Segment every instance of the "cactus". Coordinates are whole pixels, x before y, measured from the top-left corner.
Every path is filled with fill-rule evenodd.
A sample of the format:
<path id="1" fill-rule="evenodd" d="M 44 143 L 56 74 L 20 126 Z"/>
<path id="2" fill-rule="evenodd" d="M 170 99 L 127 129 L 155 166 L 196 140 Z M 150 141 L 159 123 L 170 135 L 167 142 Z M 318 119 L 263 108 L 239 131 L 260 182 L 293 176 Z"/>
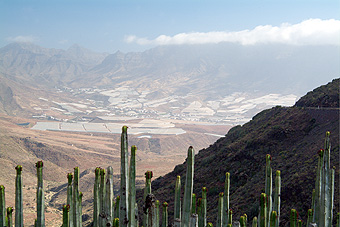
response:
<path id="1" fill-rule="evenodd" d="M 256 215 L 253 219 L 252 223 L 252 227 L 257 227 L 257 225 L 258 221 Z"/>
<path id="2" fill-rule="evenodd" d="M 340 212 L 338 212 L 337 215 L 337 220 L 336 227 L 340 227 Z"/>
<path id="3" fill-rule="evenodd" d="M 275 188 L 274 201 L 273 210 L 276 211 L 277 217 L 276 215 L 276 220 L 275 227 L 279 227 L 280 212 L 281 194 L 281 173 L 278 169 L 276 172 L 275 183 Z"/>
<path id="4" fill-rule="evenodd" d="M 113 201 L 114 197 L 113 188 L 113 169 L 110 165 L 108 168 L 107 166 L 107 178 L 105 188 L 106 188 L 105 203 L 105 226 L 112 226 L 113 224 L 113 216 L 114 210 Z"/>
<path id="5" fill-rule="evenodd" d="M 312 209 L 308 209 L 307 215 L 308 217 L 307 218 L 307 222 L 306 226 L 308 227 L 310 223 L 312 223 L 313 214 L 313 210 Z"/>
<path id="6" fill-rule="evenodd" d="M 146 201 L 146 197 L 150 194 L 151 194 L 151 180 L 153 176 L 153 172 L 152 171 L 149 171 L 145 172 L 145 179 L 146 177 L 145 184 L 143 200 Z M 148 220 L 149 220 L 148 216 L 149 212 L 147 210 L 145 213 L 144 211 L 143 222 L 143 226 L 148 226 Z M 146 209 L 148 209 L 147 207 Z"/>
<path id="7" fill-rule="evenodd" d="M 297 227 L 297 222 L 298 214 L 296 210 L 294 209 L 291 210 L 290 219 L 290 227 Z"/>
<path id="8" fill-rule="evenodd" d="M 318 223 L 319 221 L 320 208 L 321 196 L 321 177 L 322 167 L 323 161 L 324 151 L 322 148 L 318 153 L 318 163 L 316 180 L 315 187 L 315 196 L 314 203 L 312 207 L 314 213 L 313 220 L 314 223 Z"/>
<path id="9" fill-rule="evenodd" d="M 69 205 L 64 205 L 63 208 L 63 223 L 62 227 L 70 227 L 70 223 L 69 225 L 70 222 L 69 217 L 70 217 L 69 213 L 70 207 Z"/>
<path id="10" fill-rule="evenodd" d="M 160 219 L 160 201 L 158 200 L 157 199 L 155 204 L 156 208 L 156 222 L 159 227 Z"/>
<path id="11" fill-rule="evenodd" d="M 143 206 L 144 213 L 148 213 L 147 217 L 148 217 L 147 223 L 147 227 L 159 227 L 159 223 L 157 223 L 157 215 L 155 203 L 155 198 L 153 194 L 148 194 L 146 197 L 145 204 L 144 208 Z"/>
<path id="12" fill-rule="evenodd" d="M 193 193 L 192 196 L 192 201 L 191 210 L 191 214 L 196 214 L 196 194 Z"/>
<path id="13" fill-rule="evenodd" d="M 16 181 L 15 185 L 16 189 L 15 198 L 15 227 L 22 227 L 23 225 L 23 201 L 22 176 L 22 167 L 21 165 L 17 165 L 15 169 L 16 169 Z"/>
<path id="14" fill-rule="evenodd" d="M 298 220 L 297 225 L 298 227 L 302 227 L 302 220 Z"/>
<path id="15" fill-rule="evenodd" d="M 79 167 L 75 167 L 74 169 L 74 173 L 73 190 L 73 221 L 74 227 L 81 227 L 80 222 L 81 224 L 81 211 L 78 209 L 80 208 L 79 203 Z"/>
<path id="16" fill-rule="evenodd" d="M 193 227 L 198 227 L 198 214 L 194 213 L 193 213 L 190 218 L 190 226 Z"/>
<path id="17" fill-rule="evenodd" d="M 222 222 L 223 216 L 223 204 L 224 194 L 222 191 L 220 194 L 219 192 L 218 207 L 218 213 L 217 218 L 216 227 L 222 227 L 223 221 Z"/>
<path id="18" fill-rule="evenodd" d="M 100 212 L 98 220 L 99 223 L 98 223 L 100 227 L 104 227 L 106 223 L 105 210 L 105 206 L 106 186 L 105 181 L 106 173 L 105 169 L 100 168 L 100 189 L 99 193 L 100 203 Z"/>
<path id="19" fill-rule="evenodd" d="M 207 225 L 209 227 L 213 227 L 213 225 L 210 221 Z"/>
<path id="20" fill-rule="evenodd" d="M 95 227 L 99 226 L 99 222 L 100 206 L 100 174 L 101 170 L 98 166 L 95 170 L 95 176 L 94 191 L 94 195 L 93 212 L 93 226 Z"/>
<path id="21" fill-rule="evenodd" d="M 224 194 L 223 203 L 223 207 L 222 212 L 223 210 L 222 222 L 223 222 L 222 226 L 225 227 L 226 227 L 228 223 L 228 219 L 229 203 L 230 184 L 230 174 L 228 171 L 225 175 L 226 179 L 225 180 Z"/>
<path id="22" fill-rule="evenodd" d="M 230 209 L 229 208 L 228 215 L 228 226 L 229 224 L 232 225 L 232 221 L 233 211 Z"/>
<path id="23" fill-rule="evenodd" d="M 13 207 L 8 207 L 7 210 L 7 219 L 6 217 L 7 221 L 7 227 L 12 227 L 13 225 L 13 220 L 12 215 L 13 211 Z"/>
<path id="24" fill-rule="evenodd" d="M 41 161 L 39 161 L 36 163 L 38 184 L 37 191 L 37 227 L 44 227 L 45 225 L 45 218 L 44 209 L 45 211 L 44 204 L 44 198 L 43 179 L 43 162 Z"/>
<path id="25" fill-rule="evenodd" d="M 181 183 L 180 176 L 177 176 L 175 188 L 175 193 L 174 210 L 174 218 L 175 220 L 178 219 L 180 220 L 181 218 Z"/>
<path id="26" fill-rule="evenodd" d="M 114 213 L 114 218 L 119 220 L 119 214 L 120 200 L 120 196 L 117 196 L 116 199 Z"/>
<path id="27" fill-rule="evenodd" d="M 137 148 L 136 146 L 132 146 L 131 149 L 130 165 L 129 176 L 129 208 L 130 206 L 129 213 L 129 225 L 130 227 L 134 227 L 137 226 L 137 221 L 135 212 L 136 196 L 135 180 L 136 176 L 136 152 Z"/>
<path id="28" fill-rule="evenodd" d="M 267 227 L 267 194 L 263 193 L 261 193 L 260 204 L 260 227 Z"/>
<path id="29" fill-rule="evenodd" d="M 128 175 L 129 177 L 128 168 L 128 145 L 127 126 L 123 126 L 122 128 L 121 141 L 121 164 L 120 191 L 120 205 L 119 218 L 120 222 L 119 223 L 120 227 L 126 227 L 128 224 L 129 220 L 128 219 L 129 201 L 128 197 L 129 189 Z"/>
<path id="30" fill-rule="evenodd" d="M 270 227 L 275 227 L 276 226 L 276 222 L 278 215 L 277 217 L 277 212 L 273 210 L 271 213 L 270 223 Z"/>
<path id="31" fill-rule="evenodd" d="M 208 188 L 204 187 L 202 189 L 202 197 L 201 202 L 202 200 L 201 207 L 201 215 L 199 217 L 198 223 L 199 227 L 206 227 L 207 225 L 207 189 Z"/>
<path id="32" fill-rule="evenodd" d="M 115 217 L 113 226 L 115 227 L 119 227 L 119 218 L 116 218 Z"/>
<path id="33" fill-rule="evenodd" d="M 168 227 L 168 203 L 166 202 L 165 201 L 162 205 L 163 209 L 162 210 L 162 227 Z"/>
<path id="34" fill-rule="evenodd" d="M 0 227 L 2 227 L 6 226 L 6 214 L 5 197 L 5 187 L 2 185 L 0 185 Z"/>
<path id="35" fill-rule="evenodd" d="M 83 193 L 81 192 L 79 192 L 79 196 L 78 198 L 79 202 L 78 203 L 79 217 L 79 226 L 81 227 L 82 225 L 82 201 Z"/>
<path id="36" fill-rule="evenodd" d="M 186 162 L 187 162 L 187 166 L 186 177 L 184 193 L 183 206 L 183 211 L 181 223 L 181 227 L 188 227 L 189 225 L 191 213 L 192 197 L 193 191 L 193 187 L 194 167 L 194 154 L 195 156 L 194 150 L 192 146 L 190 146 L 188 150 L 188 154 Z"/>
<path id="37" fill-rule="evenodd" d="M 268 153 L 266 156 L 266 170 L 265 179 L 266 177 L 265 184 L 265 193 L 267 196 L 267 212 L 266 216 L 267 222 L 267 226 L 270 226 L 270 220 L 272 209 L 272 169 L 270 166 L 272 158 L 271 157 Z"/>
<path id="38" fill-rule="evenodd" d="M 73 226 L 73 214 L 72 216 L 73 212 L 72 213 L 73 209 L 73 186 L 72 188 L 73 175 L 72 173 L 68 173 L 67 178 L 68 178 L 67 195 L 67 205 L 69 205 L 69 211 L 71 211 L 71 214 L 69 214 L 69 226 Z"/>
<path id="39" fill-rule="evenodd" d="M 246 227 L 246 217 L 245 216 L 241 216 L 240 219 L 240 227 Z"/>

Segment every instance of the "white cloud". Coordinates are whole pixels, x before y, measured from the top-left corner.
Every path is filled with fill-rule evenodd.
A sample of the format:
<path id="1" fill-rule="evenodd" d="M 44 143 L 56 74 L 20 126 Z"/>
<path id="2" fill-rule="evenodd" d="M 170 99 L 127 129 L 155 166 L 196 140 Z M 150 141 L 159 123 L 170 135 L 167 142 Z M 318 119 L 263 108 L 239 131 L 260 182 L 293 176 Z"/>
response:
<path id="1" fill-rule="evenodd" d="M 232 42 L 239 43 L 243 45 L 251 45 L 263 43 L 278 43 L 298 45 L 321 45 L 325 44 L 340 45 L 340 20 L 330 19 L 331 20 L 309 19 L 297 24 L 293 24 L 284 23 L 279 26 L 265 25 L 258 26 L 251 30 L 246 30 L 229 32 L 225 31 L 202 32 L 180 33 L 173 36 L 161 35 L 156 38 L 151 40 L 146 38 L 139 38 L 133 35 L 127 36 L 125 38 L 125 42 L 130 43 L 136 43 L 140 45 L 168 45 L 191 44 L 202 44 L 226 42 Z"/>
<path id="2" fill-rule="evenodd" d="M 12 42 L 20 42 L 20 43 L 24 42 L 33 43 L 39 41 L 39 38 L 38 38 L 34 36 L 28 35 L 30 36 L 23 36 L 9 37 L 8 36 L 7 41 Z"/>

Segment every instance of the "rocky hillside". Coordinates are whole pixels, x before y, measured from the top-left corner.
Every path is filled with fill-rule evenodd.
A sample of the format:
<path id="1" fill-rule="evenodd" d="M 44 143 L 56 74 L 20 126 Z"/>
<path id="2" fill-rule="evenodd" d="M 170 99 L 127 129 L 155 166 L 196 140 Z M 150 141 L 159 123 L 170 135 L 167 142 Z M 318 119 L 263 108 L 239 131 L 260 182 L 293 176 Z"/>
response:
<path id="1" fill-rule="evenodd" d="M 281 207 L 281 219 L 284 226 L 288 222 L 290 209 L 294 208 L 298 210 L 301 219 L 306 221 L 307 217 L 306 213 L 311 204 L 311 197 L 315 182 L 317 162 L 317 151 L 324 146 L 325 131 L 330 131 L 332 148 L 331 153 L 331 165 L 336 166 L 336 179 L 339 179 L 339 78 L 330 83 L 317 89 L 303 97 L 292 107 L 286 108 L 278 106 L 264 111 L 254 116 L 252 120 L 242 126 L 237 126 L 231 129 L 225 137 L 220 139 L 208 148 L 200 151 L 195 157 L 194 193 L 200 198 L 202 186 L 208 187 L 208 221 L 215 223 L 217 210 L 218 193 L 223 191 L 225 176 L 226 171 L 231 173 L 230 206 L 237 221 L 242 214 L 246 213 L 249 221 L 258 214 L 260 192 L 264 192 L 265 155 L 269 153 L 272 157 L 272 171 L 281 170 L 282 182 Z M 175 167 L 173 171 L 164 176 L 152 181 L 152 190 L 158 200 L 169 203 L 170 223 L 172 223 L 174 192 L 176 177 L 178 175 L 185 179 L 186 164 L 184 163 Z M 335 210 L 339 212 L 340 181 L 335 182 Z M 316 108 L 315 103 L 316 103 L 324 108 Z M 140 190 L 139 195 L 143 195 Z"/>

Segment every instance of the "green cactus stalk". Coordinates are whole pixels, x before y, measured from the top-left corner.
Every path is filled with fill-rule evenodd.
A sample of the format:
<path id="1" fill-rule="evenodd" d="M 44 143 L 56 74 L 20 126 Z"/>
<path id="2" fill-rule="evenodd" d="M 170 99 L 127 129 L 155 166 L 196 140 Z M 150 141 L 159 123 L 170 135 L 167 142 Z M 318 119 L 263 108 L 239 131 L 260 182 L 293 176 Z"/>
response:
<path id="1" fill-rule="evenodd" d="M 206 227 L 207 223 L 207 189 L 208 188 L 204 187 L 202 189 L 202 196 L 200 205 L 201 209 L 200 214 L 199 212 L 198 222 L 198 226 L 201 227 Z"/>
<path id="2" fill-rule="evenodd" d="M 240 219 L 239 223 L 240 221 L 240 227 L 246 227 L 247 226 L 246 223 L 246 217 L 245 216 L 241 216 Z"/>
<path id="3" fill-rule="evenodd" d="M 256 215 L 253 219 L 252 223 L 252 227 L 257 227 L 257 225 L 258 221 Z"/>
<path id="4" fill-rule="evenodd" d="M 153 176 L 153 172 L 152 171 L 148 171 L 146 172 L 145 173 L 145 185 L 144 192 L 143 201 L 146 201 L 146 197 L 150 194 L 151 194 L 151 180 Z M 143 219 L 143 226 L 148 226 L 148 220 L 149 220 L 148 216 L 149 212 L 147 210 L 144 214 Z"/>
<path id="5" fill-rule="evenodd" d="M 174 210 L 174 218 L 175 220 L 178 219 L 180 220 L 181 218 L 181 183 L 180 176 L 177 176 L 175 188 L 175 193 Z"/>
<path id="6" fill-rule="evenodd" d="M 192 201 L 191 210 L 191 214 L 196 214 L 196 194 L 193 193 L 192 196 Z"/>
<path id="7" fill-rule="evenodd" d="M 230 209 L 229 208 L 228 215 L 228 226 L 229 224 L 232 225 L 232 221 L 233 211 Z"/>
<path id="8" fill-rule="evenodd" d="M 107 178 L 105 188 L 106 188 L 105 203 L 105 226 L 112 226 L 113 224 L 113 217 L 114 209 L 113 202 L 114 198 L 113 185 L 113 169 L 110 165 L 107 169 Z"/>
<path id="9" fill-rule="evenodd" d="M 129 208 L 130 206 L 129 213 L 129 226 L 132 227 L 136 227 L 137 225 L 137 221 L 135 212 L 136 196 L 136 186 L 135 182 L 136 174 L 136 154 L 137 148 L 136 146 L 132 146 L 131 149 L 130 165 L 129 176 Z"/>
<path id="10" fill-rule="evenodd" d="M 313 210 L 312 209 L 308 209 L 307 216 L 307 222 L 306 226 L 309 227 L 310 223 L 312 223 L 313 219 Z"/>
<path id="11" fill-rule="evenodd" d="M 297 221 L 298 215 L 296 210 L 294 209 L 291 210 L 290 219 L 290 227 L 297 227 Z"/>
<path id="12" fill-rule="evenodd" d="M 23 225 L 23 195 L 22 172 L 22 167 L 21 165 L 17 165 L 15 169 L 16 169 L 16 181 L 15 188 L 16 186 L 15 201 L 15 227 L 22 227 Z"/>
<path id="13" fill-rule="evenodd" d="M 200 217 L 202 216 L 202 198 L 199 198 L 197 201 L 197 207 L 198 221 L 198 226 L 200 226 L 200 221 L 201 221 Z"/>
<path id="14" fill-rule="evenodd" d="M 302 227 L 302 220 L 298 220 L 298 224 L 297 222 L 298 227 Z"/>
<path id="15" fill-rule="evenodd" d="M 129 186 L 128 175 L 129 177 L 128 168 L 128 145 L 127 126 L 123 126 L 122 128 L 121 141 L 121 166 L 120 197 L 120 204 L 119 221 L 120 227 L 125 227 L 127 226 L 129 222 L 128 217 L 129 204 L 127 203 L 129 202 L 128 195 L 129 191 Z"/>
<path id="16" fill-rule="evenodd" d="M 82 203 L 83 193 L 81 192 L 79 192 L 79 198 L 78 196 L 79 204 L 78 202 L 79 209 L 78 207 L 79 213 L 79 226 L 81 227 L 82 225 Z"/>
<path id="17" fill-rule="evenodd" d="M 319 221 L 318 226 L 331 226 L 332 220 L 332 214 L 333 203 L 332 205 L 333 200 L 331 198 L 332 188 L 331 183 L 332 185 L 330 162 L 330 132 L 326 132 L 324 155 L 322 168 L 321 177 L 321 201 L 320 206 L 321 204 L 320 210 Z"/>
<path id="18" fill-rule="evenodd" d="M 222 222 L 223 216 L 223 204 L 224 194 L 222 191 L 220 194 L 219 192 L 218 207 L 218 213 L 217 218 L 216 227 L 222 227 L 223 221 Z"/>
<path id="19" fill-rule="evenodd" d="M 36 164 L 37 172 L 37 178 L 38 182 L 37 193 L 36 198 L 37 196 L 37 227 L 44 227 L 45 225 L 45 218 L 44 209 L 45 211 L 44 205 L 45 201 L 44 200 L 43 178 L 43 163 L 42 161 L 38 161 Z"/>
<path id="20" fill-rule="evenodd" d="M 267 226 L 270 226 L 270 220 L 272 209 L 272 169 L 270 166 L 272 158 L 271 157 L 268 153 L 266 156 L 266 170 L 265 179 L 266 177 L 265 184 L 265 192 L 267 196 L 267 217 L 266 215 L 267 221 Z"/>
<path id="21" fill-rule="evenodd" d="M 224 196 L 223 201 L 223 207 L 222 212 L 223 210 L 222 222 L 223 222 L 222 226 L 225 227 L 226 227 L 228 223 L 228 219 L 229 203 L 230 184 L 230 174 L 228 171 L 225 175 L 226 178 L 225 179 Z"/>
<path id="22" fill-rule="evenodd" d="M 276 220 L 278 216 L 277 217 L 277 212 L 273 210 L 271 214 L 270 225 L 270 227 L 275 227 L 276 225 Z"/>
<path id="23" fill-rule="evenodd" d="M 187 166 L 186 177 L 184 192 L 183 207 L 183 211 L 181 223 L 181 227 L 189 227 L 191 212 L 192 199 L 193 189 L 194 168 L 194 154 L 195 156 L 194 150 L 192 146 L 190 146 L 188 150 L 188 154 L 186 162 L 187 162 Z"/>
<path id="24" fill-rule="evenodd" d="M 7 219 L 6 217 L 7 221 L 7 227 L 12 227 L 13 225 L 13 219 L 12 215 L 13 211 L 13 207 L 8 207 L 7 210 Z"/>
<path id="25" fill-rule="evenodd" d="M 106 196 L 106 180 L 105 182 L 106 177 L 106 173 L 105 169 L 100 168 L 100 190 L 99 194 L 100 200 L 100 212 L 98 222 L 99 220 L 99 225 L 100 227 L 104 227 L 106 224 L 105 208 Z"/>
<path id="26" fill-rule="evenodd" d="M 158 200 L 157 199 L 155 204 L 156 208 L 156 223 L 159 223 L 156 225 L 159 225 L 160 221 L 160 201 Z M 162 220 L 163 222 L 163 219 Z"/>
<path id="27" fill-rule="evenodd" d="M 119 219 L 119 212 L 120 200 L 120 196 L 117 196 L 116 199 L 114 213 L 114 217 L 115 219 Z"/>
<path id="28" fill-rule="evenodd" d="M 330 222 L 331 224 L 333 220 L 333 216 L 334 200 L 334 192 L 335 188 L 334 190 L 335 180 L 335 168 L 334 166 L 331 170 L 330 183 L 330 199 L 329 210 L 330 218 Z"/>
<path id="29" fill-rule="evenodd" d="M 198 214 L 194 213 L 193 213 L 190 218 L 190 227 L 198 227 Z"/>
<path id="30" fill-rule="evenodd" d="M 162 210 L 162 227 L 168 227 L 168 203 L 166 202 L 165 201 L 162 205 L 163 209 Z"/>
<path id="31" fill-rule="evenodd" d="M 70 227 L 69 222 L 70 224 L 69 215 L 70 217 L 69 213 L 70 207 L 69 205 L 64 205 L 63 208 L 63 223 L 62 227 Z"/>
<path id="32" fill-rule="evenodd" d="M 70 213 L 69 216 L 69 226 L 73 226 L 73 211 L 72 213 L 73 209 L 73 189 L 72 185 L 73 179 L 73 175 L 72 173 L 68 173 L 67 178 L 68 178 L 67 195 L 67 205 L 69 205 L 69 211 L 71 211 L 71 213 L 69 212 Z"/>
<path id="33" fill-rule="evenodd" d="M 340 227 L 340 212 L 338 212 L 337 215 L 337 220 L 336 227 Z"/>
<path id="34" fill-rule="evenodd" d="M 113 226 L 115 227 L 119 227 L 119 218 L 116 218 L 115 217 Z"/>
<path id="35" fill-rule="evenodd" d="M 97 167 L 95 170 L 95 175 L 94 192 L 94 196 L 93 213 L 93 226 L 95 227 L 99 226 L 99 222 L 100 206 L 100 176 L 101 168 Z"/>
<path id="36" fill-rule="evenodd" d="M 275 183 L 275 188 L 274 201 L 274 205 L 273 210 L 276 211 L 277 217 L 276 215 L 276 220 L 275 227 L 279 227 L 280 211 L 281 197 L 281 173 L 278 169 L 276 172 Z"/>
<path id="37" fill-rule="evenodd" d="M 318 153 L 318 163 L 316 180 L 315 187 L 315 200 L 312 208 L 314 213 L 313 216 L 313 222 L 315 223 L 319 223 L 320 208 L 321 198 L 321 178 L 322 168 L 324 155 L 324 151 L 322 148 Z"/>
<path id="38" fill-rule="evenodd" d="M 81 227 L 80 222 L 81 224 L 81 213 L 79 209 L 80 208 L 79 203 L 79 167 L 75 167 L 74 169 L 74 173 L 73 190 L 73 221 L 74 227 Z"/>
<path id="39" fill-rule="evenodd" d="M 313 209 L 315 208 L 314 204 L 315 206 L 315 201 L 316 193 L 315 189 L 313 189 L 312 194 L 312 203 L 311 207 L 312 213 L 312 219 L 314 215 L 314 211 L 313 213 L 314 210 Z M 311 220 L 311 224 L 312 222 L 314 220 Z"/>
<path id="40" fill-rule="evenodd" d="M 6 226 L 6 213 L 5 196 L 5 187 L 2 185 L 0 185 L 0 227 L 2 227 Z"/>
<path id="41" fill-rule="evenodd" d="M 207 225 L 209 227 L 213 227 L 213 225 L 210 221 Z"/>
<path id="42" fill-rule="evenodd" d="M 260 204 L 260 227 L 267 227 L 267 194 L 263 193 L 261 193 Z"/>

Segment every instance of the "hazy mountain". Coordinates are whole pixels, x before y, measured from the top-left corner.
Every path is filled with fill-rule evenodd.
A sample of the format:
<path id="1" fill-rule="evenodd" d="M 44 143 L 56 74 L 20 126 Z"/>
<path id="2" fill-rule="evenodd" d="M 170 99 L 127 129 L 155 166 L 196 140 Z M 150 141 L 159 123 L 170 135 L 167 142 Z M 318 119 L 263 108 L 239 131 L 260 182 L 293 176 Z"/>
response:
<path id="1" fill-rule="evenodd" d="M 184 94 L 193 93 L 206 98 L 227 95 L 237 91 L 261 91 L 265 93 L 276 92 L 283 94 L 302 94 L 313 88 L 334 78 L 339 75 L 339 52 L 334 46 L 310 46 L 264 45 L 243 46 L 236 44 L 224 43 L 212 45 L 197 45 L 163 46 L 154 48 L 144 52 L 126 53 L 119 52 L 110 55 L 95 53 L 75 45 L 66 50 L 49 49 L 30 44 L 14 43 L 0 49 L 0 72 L 9 77 L 48 86 L 63 85 L 73 87 L 86 87 L 90 86 L 109 87 L 125 84 L 131 84 L 132 79 L 135 87 L 147 88 L 155 90 L 164 90 L 168 93 L 175 94 Z"/>
<path id="2" fill-rule="evenodd" d="M 217 216 L 218 193 L 224 190 L 225 173 L 229 171 L 231 175 L 230 200 L 230 207 L 233 211 L 233 220 L 238 220 L 245 212 L 248 216 L 248 222 L 258 214 L 260 192 L 264 192 L 265 183 L 264 179 L 265 173 L 265 154 L 271 154 L 273 173 L 277 170 L 281 171 L 282 182 L 281 197 L 281 216 L 280 223 L 286 227 L 288 223 L 290 209 L 297 209 L 303 222 L 307 219 L 307 211 L 311 205 L 312 191 L 315 185 L 317 161 L 317 152 L 324 147 L 325 131 L 331 131 L 331 166 L 336 166 L 336 175 L 335 179 L 339 179 L 339 100 L 338 102 L 340 80 L 337 79 L 328 84 L 310 92 L 299 101 L 296 106 L 284 108 L 280 106 L 265 110 L 253 117 L 251 121 L 243 125 L 232 128 L 225 137 L 218 140 L 208 148 L 199 151 L 195 158 L 194 189 L 197 198 L 201 197 L 201 187 L 207 187 L 208 191 L 207 199 L 208 203 L 208 221 L 215 223 Z M 169 215 L 172 223 L 175 181 L 178 174 L 182 179 L 182 194 L 184 185 L 186 162 L 175 167 L 173 171 L 164 176 L 152 181 L 152 192 L 161 203 L 169 202 Z M 334 214 L 339 211 L 339 189 L 340 182 L 336 181 L 335 186 Z M 142 202 L 143 191 L 139 191 L 139 202 Z M 315 108 L 314 102 L 318 103 L 323 108 Z"/>

